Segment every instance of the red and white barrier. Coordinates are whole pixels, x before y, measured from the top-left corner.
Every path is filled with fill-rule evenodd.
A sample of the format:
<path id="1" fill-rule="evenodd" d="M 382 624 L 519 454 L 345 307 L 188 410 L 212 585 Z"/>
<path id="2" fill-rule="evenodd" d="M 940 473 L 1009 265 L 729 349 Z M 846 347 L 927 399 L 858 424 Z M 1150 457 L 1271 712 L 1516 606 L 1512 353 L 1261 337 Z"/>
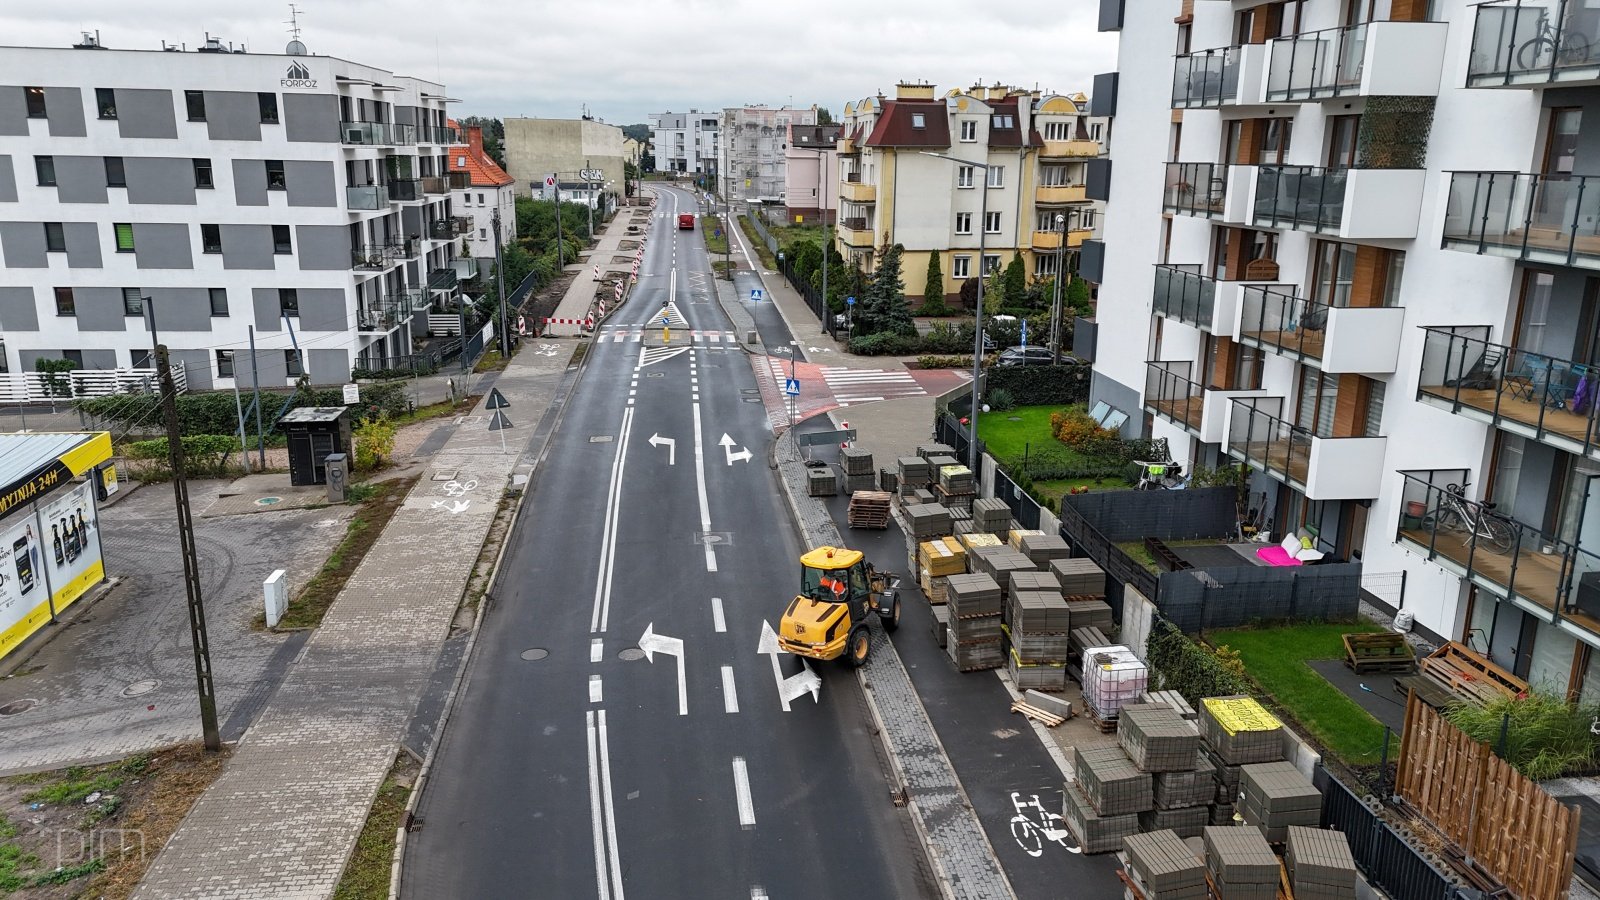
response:
<path id="1" fill-rule="evenodd" d="M 542 322 L 546 325 L 577 325 L 586 328 L 593 328 L 593 318 L 544 318 Z"/>

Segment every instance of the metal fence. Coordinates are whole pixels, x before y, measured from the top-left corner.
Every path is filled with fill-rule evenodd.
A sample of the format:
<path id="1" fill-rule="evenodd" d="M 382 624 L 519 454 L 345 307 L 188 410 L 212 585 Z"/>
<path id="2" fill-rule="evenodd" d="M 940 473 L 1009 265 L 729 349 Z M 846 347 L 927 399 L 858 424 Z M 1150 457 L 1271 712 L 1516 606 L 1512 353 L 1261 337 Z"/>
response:
<path id="1" fill-rule="evenodd" d="M 1349 621 L 1358 617 L 1361 563 L 1337 563 L 1295 567 L 1260 567 L 1241 562 L 1237 567 L 1198 568 L 1159 574 L 1157 592 L 1152 598 L 1163 615 L 1184 633 L 1195 634 L 1211 629 L 1240 627 L 1263 621 Z"/>
<path id="2" fill-rule="evenodd" d="M 1450 879 L 1427 861 L 1378 815 L 1376 798 L 1366 801 L 1319 766 L 1314 778 L 1323 795 L 1321 825 L 1344 832 L 1356 863 L 1368 881 L 1395 900 L 1452 900 L 1459 895 Z"/>

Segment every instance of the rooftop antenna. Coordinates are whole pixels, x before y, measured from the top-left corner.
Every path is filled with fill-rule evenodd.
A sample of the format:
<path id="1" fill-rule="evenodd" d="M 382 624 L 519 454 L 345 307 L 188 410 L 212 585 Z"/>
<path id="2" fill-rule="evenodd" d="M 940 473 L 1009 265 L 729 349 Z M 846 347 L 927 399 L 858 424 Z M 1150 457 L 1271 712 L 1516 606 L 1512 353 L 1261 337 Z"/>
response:
<path id="1" fill-rule="evenodd" d="M 288 3 L 292 17 L 284 23 L 290 25 L 291 40 L 286 46 L 285 51 L 286 55 L 295 56 L 302 56 L 307 55 L 307 50 L 304 44 L 299 40 L 302 29 L 298 24 L 298 6 L 294 3 Z"/>

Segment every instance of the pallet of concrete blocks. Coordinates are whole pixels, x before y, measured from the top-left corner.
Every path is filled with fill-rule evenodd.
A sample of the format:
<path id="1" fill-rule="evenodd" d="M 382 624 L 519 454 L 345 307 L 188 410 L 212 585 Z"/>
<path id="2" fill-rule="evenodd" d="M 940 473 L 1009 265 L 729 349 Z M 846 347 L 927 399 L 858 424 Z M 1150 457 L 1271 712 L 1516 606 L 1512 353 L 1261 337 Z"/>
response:
<path id="1" fill-rule="evenodd" d="M 1003 542 L 994 534 L 975 530 L 965 534 L 957 535 L 963 546 L 970 553 L 981 547 L 998 547 L 1003 546 Z"/>
<path id="2" fill-rule="evenodd" d="M 1286 841 L 1289 826 L 1315 826 L 1320 824 L 1322 794 L 1291 762 L 1277 762 L 1242 765 L 1240 785 L 1243 799 L 1240 805 L 1240 813 L 1247 824 L 1259 826 L 1269 842 L 1280 843 Z"/>
<path id="3" fill-rule="evenodd" d="M 847 494 L 854 494 L 858 492 L 877 492 L 877 486 L 876 476 L 871 474 L 863 475 L 847 475 L 843 476 L 844 489 Z"/>
<path id="4" fill-rule="evenodd" d="M 1199 837 L 1206 826 L 1210 824 L 1209 807 L 1204 805 L 1189 807 L 1147 810 L 1138 814 L 1139 823 L 1141 831 L 1151 832 L 1165 829 L 1174 831 L 1184 838 Z"/>
<path id="5" fill-rule="evenodd" d="M 899 480 L 895 471 L 887 468 L 879 469 L 878 478 L 878 489 L 891 494 L 897 494 L 899 487 Z"/>
<path id="6" fill-rule="evenodd" d="M 1100 815 L 1077 784 L 1066 783 L 1063 788 L 1063 819 L 1076 840 L 1082 852 L 1086 854 L 1096 854 L 1114 852 L 1121 849 L 1125 838 L 1138 833 L 1138 817 L 1136 813 L 1116 815 Z"/>
<path id="7" fill-rule="evenodd" d="M 997 621 L 1001 614 L 1003 596 L 999 585 L 988 575 L 981 573 L 948 575 L 947 588 L 953 617 L 993 616 Z"/>
<path id="8" fill-rule="evenodd" d="M 1197 751 L 1190 770 L 1154 773 L 1153 784 L 1156 807 L 1160 809 L 1174 809 L 1207 805 L 1214 802 L 1216 793 L 1216 781 L 1214 771 L 1209 760 L 1202 751 Z"/>
<path id="9" fill-rule="evenodd" d="M 891 495 L 886 492 L 867 490 L 857 490 L 852 494 L 847 511 L 847 527 L 885 529 L 891 516 Z"/>
<path id="10" fill-rule="evenodd" d="M 1148 669 L 1127 646 L 1111 645 L 1098 647 L 1087 647 L 1083 650 L 1080 682 L 1086 705 L 1102 723 L 1116 720 L 1124 706 L 1135 703 L 1148 686 Z"/>
<path id="11" fill-rule="evenodd" d="M 1227 764 L 1208 746 L 1205 753 L 1210 766 L 1216 786 L 1215 804 L 1227 807 L 1231 819 L 1232 812 L 1240 797 L 1241 766 Z"/>
<path id="12" fill-rule="evenodd" d="M 931 469 L 923 457 L 903 457 L 898 460 L 898 482 L 903 495 L 917 489 L 924 488 L 931 482 Z"/>
<path id="13" fill-rule="evenodd" d="M 861 448 L 847 447 L 840 451 L 840 464 L 845 476 L 858 475 L 873 475 L 873 457 L 870 451 Z"/>
<path id="14" fill-rule="evenodd" d="M 1058 582 L 1052 573 L 1041 571 L 1026 570 L 1012 572 L 1007 586 L 1007 596 L 1008 600 L 1024 592 L 1048 592 L 1060 598 L 1061 594 Z M 1060 610 L 1064 617 L 1066 610 L 1064 600 Z M 1063 628 L 1062 634 L 1070 629 Z"/>
<path id="15" fill-rule="evenodd" d="M 972 559 L 972 570 L 990 575 L 1003 589 L 1009 592 L 1013 574 L 1034 571 L 1031 564 L 1026 557 L 1007 547 L 1000 547 L 992 550 L 986 550 L 975 553 Z"/>
<path id="16" fill-rule="evenodd" d="M 1065 540 L 1056 534 L 1045 533 L 1037 535 L 1025 535 L 1020 542 L 1020 550 L 1038 569 L 1047 569 L 1053 560 L 1070 558 L 1071 549 Z"/>
<path id="17" fill-rule="evenodd" d="M 1000 612 L 1002 595 L 999 587 L 989 576 L 978 574 L 949 575 L 946 579 L 950 621 L 950 633 L 946 650 L 960 671 L 998 668 L 1005 663 Z"/>
<path id="18" fill-rule="evenodd" d="M 1119 721 L 1118 742 L 1139 769 L 1148 772 L 1175 772 L 1193 770 L 1200 747 L 1200 737 L 1197 729 L 1169 706 L 1155 704 L 1133 703 L 1124 707 Z"/>
<path id="19" fill-rule="evenodd" d="M 948 606 L 938 605 L 931 608 L 931 617 L 932 629 L 938 645 L 942 648 L 947 648 L 950 616 Z"/>
<path id="20" fill-rule="evenodd" d="M 915 505 L 939 505 L 935 496 L 932 491 L 925 488 L 917 488 L 910 493 L 909 500 Z"/>
<path id="21" fill-rule="evenodd" d="M 1217 900 L 1276 900 L 1280 882 L 1279 863 L 1270 846 L 1258 829 L 1211 825 L 1205 828 L 1202 835 L 1208 872 L 1216 889 Z"/>
<path id="22" fill-rule="evenodd" d="M 831 466 L 807 467 L 807 488 L 808 496 L 816 497 L 835 496 L 838 492 L 838 483 L 836 474 Z"/>
<path id="23" fill-rule="evenodd" d="M 997 498 L 984 498 L 974 501 L 972 513 L 976 530 L 991 533 L 1010 530 L 1011 511 L 1004 501 Z"/>
<path id="24" fill-rule="evenodd" d="M 1283 758 L 1282 724 L 1251 697 L 1235 696 L 1203 698 L 1200 711 L 1201 732 L 1208 746 L 1223 763 L 1232 766 L 1278 761 Z"/>
<path id="25" fill-rule="evenodd" d="M 915 504 L 904 509 L 904 515 L 910 527 L 910 536 L 919 541 L 924 541 L 951 535 L 951 520 L 948 510 L 936 504 Z"/>
<path id="26" fill-rule="evenodd" d="M 1065 598 L 1074 627 L 1089 627 L 1109 631 L 1114 628 L 1114 617 L 1110 606 L 1102 599 L 1070 595 Z"/>
<path id="27" fill-rule="evenodd" d="M 919 544 L 917 560 L 919 572 L 926 572 L 928 576 L 937 577 L 965 574 L 967 570 L 967 550 L 955 537 L 939 537 Z"/>
<path id="28" fill-rule="evenodd" d="M 955 449 L 949 445 L 941 443 L 931 443 L 918 446 L 916 452 L 917 456 L 924 460 L 929 460 L 934 457 L 954 457 Z"/>
<path id="29" fill-rule="evenodd" d="M 1134 815 L 1154 807 L 1151 775 L 1138 770 L 1120 748 L 1115 746 L 1098 746 L 1089 748 L 1075 747 L 1073 761 L 1076 781 L 1096 812 L 1102 816 Z"/>
<path id="30" fill-rule="evenodd" d="M 940 469 L 951 466 L 961 466 L 961 461 L 952 455 L 940 455 L 926 458 L 930 468 L 930 486 L 936 487 L 938 483 L 937 475 Z"/>
<path id="31" fill-rule="evenodd" d="M 1175 690 L 1149 691 L 1140 698 L 1141 702 L 1150 703 L 1161 703 L 1169 706 L 1178 712 L 1184 719 L 1193 721 L 1197 719 L 1198 714 L 1182 694 Z"/>
<path id="32" fill-rule="evenodd" d="M 1058 639 L 1063 660 L 1069 645 L 1070 619 L 1065 600 L 1058 593 L 1047 590 L 1024 590 L 1014 591 L 1008 602 L 1008 624 L 1014 632 L 1023 635 L 1051 636 Z"/>
<path id="33" fill-rule="evenodd" d="M 994 639 L 964 639 L 958 636 L 962 629 L 971 626 L 972 620 L 952 620 L 949 637 L 945 649 L 959 672 L 970 672 L 997 669 L 1004 663 L 1005 653 L 1002 642 L 998 637 Z M 998 634 L 998 619 L 995 619 L 995 629 Z"/>
<path id="34" fill-rule="evenodd" d="M 1069 634 L 1069 652 L 1072 656 L 1081 657 L 1085 649 L 1089 647 L 1097 647 L 1109 645 L 1109 641 L 1101 629 L 1090 627 L 1074 627 Z"/>
<path id="35" fill-rule="evenodd" d="M 1285 863 L 1293 894 L 1299 900 L 1353 900 L 1356 894 L 1357 870 L 1346 836 L 1341 832 L 1302 826 L 1290 826 L 1287 833 Z"/>
<path id="36" fill-rule="evenodd" d="M 1039 662 L 1028 662 L 1014 643 L 1007 653 L 1007 669 L 1016 690 L 1034 690 L 1054 693 L 1064 691 L 1066 686 L 1066 667 L 1064 663 Z"/>
<path id="37" fill-rule="evenodd" d="M 1038 535 L 1042 536 L 1044 532 L 1037 529 L 1012 529 L 1008 535 L 1008 545 L 1014 550 L 1020 553 L 1022 552 L 1022 540 L 1027 537 Z"/>
<path id="38" fill-rule="evenodd" d="M 1145 900 L 1206 900 L 1209 894 L 1204 863 L 1186 844 L 1184 838 L 1188 836 L 1174 829 L 1162 829 L 1125 837 L 1123 847 L 1127 861 L 1126 872 Z"/>
<path id="39" fill-rule="evenodd" d="M 938 471 L 938 484 L 947 492 L 953 494 L 971 493 L 975 488 L 975 478 L 973 472 L 965 465 L 942 466 Z"/>
<path id="40" fill-rule="evenodd" d="M 1047 568 L 1056 575 L 1064 594 L 1074 596 L 1091 596 L 1102 597 L 1106 595 L 1106 576 L 1103 570 L 1092 560 L 1086 558 L 1070 559 L 1060 558 L 1050 560 Z"/>

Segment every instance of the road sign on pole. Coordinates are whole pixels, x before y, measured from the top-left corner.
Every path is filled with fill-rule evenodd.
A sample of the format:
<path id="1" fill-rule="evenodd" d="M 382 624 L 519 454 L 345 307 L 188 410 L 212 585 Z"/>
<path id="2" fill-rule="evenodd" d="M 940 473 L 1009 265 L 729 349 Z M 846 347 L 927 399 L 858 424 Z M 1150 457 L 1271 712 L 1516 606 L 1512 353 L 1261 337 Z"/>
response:
<path id="1" fill-rule="evenodd" d="M 760 302 L 763 298 L 763 289 L 759 288 L 752 288 L 750 298 L 751 302 Z"/>
<path id="2" fill-rule="evenodd" d="M 846 301 L 846 306 L 853 306 L 856 302 L 856 298 L 852 296 L 847 296 Z"/>
<path id="3" fill-rule="evenodd" d="M 784 391 L 788 396 L 795 397 L 799 396 L 800 392 L 800 384 L 797 378 L 787 378 L 785 384 Z"/>

